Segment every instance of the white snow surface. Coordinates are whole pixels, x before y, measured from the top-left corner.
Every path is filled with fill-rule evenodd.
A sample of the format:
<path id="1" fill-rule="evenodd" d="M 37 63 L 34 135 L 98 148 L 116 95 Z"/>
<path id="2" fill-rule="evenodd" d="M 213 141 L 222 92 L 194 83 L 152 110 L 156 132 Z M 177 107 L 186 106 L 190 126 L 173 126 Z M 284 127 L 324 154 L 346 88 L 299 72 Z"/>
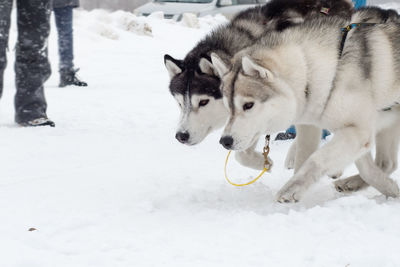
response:
<path id="1" fill-rule="evenodd" d="M 76 10 L 75 15 L 75 64 L 81 68 L 80 74 L 90 85 L 86 88 L 70 87 L 58 89 L 57 46 L 54 22 L 49 43 L 53 74 L 46 84 L 49 117 L 57 123 L 56 128 L 22 128 L 14 125 L 13 96 L 15 92 L 13 67 L 16 30 L 14 17 L 10 40 L 9 65 L 5 77 L 5 90 L 0 107 L 0 160 L 2 164 L 0 180 L 0 266 L 36 267 L 49 266 L 175 266 L 342 266 L 400 266 L 400 200 L 386 198 L 372 188 L 350 195 L 336 193 L 330 178 L 324 177 L 311 189 L 299 204 L 276 204 L 275 194 L 293 173 L 284 169 L 283 162 L 291 141 L 272 142 L 271 155 L 275 164 L 273 170 L 255 184 L 242 188 L 233 187 L 224 180 L 223 168 L 226 152 L 218 143 L 219 133 L 214 133 L 198 146 L 190 147 L 181 145 L 174 139 L 175 127 L 179 113 L 177 105 L 168 90 L 169 77 L 163 63 L 163 55 L 167 53 L 181 59 L 203 35 L 224 21 L 223 17 L 203 18 L 192 28 L 153 16 L 149 18 L 138 18 L 129 13 L 119 11 L 114 13 L 98 10 L 90 12 Z M 234 181 L 245 181 L 258 172 L 241 167 L 232 160 L 229 167 Z M 357 173 L 353 165 L 345 170 L 344 177 Z M 391 177 L 400 182 L 400 172 L 396 171 Z M 397 3 L 384 7 L 400 8 Z"/>

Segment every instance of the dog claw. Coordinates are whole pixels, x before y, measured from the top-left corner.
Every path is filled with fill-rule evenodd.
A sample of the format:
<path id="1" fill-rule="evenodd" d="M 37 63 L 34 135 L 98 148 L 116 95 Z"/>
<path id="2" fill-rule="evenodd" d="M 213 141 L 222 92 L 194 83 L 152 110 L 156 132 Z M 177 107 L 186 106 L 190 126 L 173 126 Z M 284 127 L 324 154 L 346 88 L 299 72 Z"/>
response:
<path id="1" fill-rule="evenodd" d="M 298 199 L 296 197 L 296 193 L 293 193 L 288 196 L 285 195 L 287 194 L 284 194 L 279 197 L 278 197 L 277 201 L 280 203 L 297 203 L 298 201 Z"/>
<path id="2" fill-rule="evenodd" d="M 334 182 L 335 188 L 338 192 L 355 192 L 364 188 L 368 186 L 361 178 L 360 176 L 356 175 L 345 179 L 339 180 L 338 180 Z"/>

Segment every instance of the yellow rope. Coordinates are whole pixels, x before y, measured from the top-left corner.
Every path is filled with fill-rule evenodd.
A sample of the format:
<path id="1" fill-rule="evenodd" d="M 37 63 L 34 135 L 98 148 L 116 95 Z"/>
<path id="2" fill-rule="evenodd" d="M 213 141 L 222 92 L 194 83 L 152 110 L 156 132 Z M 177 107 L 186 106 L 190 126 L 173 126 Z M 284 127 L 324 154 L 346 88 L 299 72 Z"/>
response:
<path id="1" fill-rule="evenodd" d="M 260 174 L 257 177 L 250 181 L 246 183 L 242 184 L 238 184 L 233 182 L 228 178 L 227 171 L 227 166 L 230 154 L 231 154 L 231 151 L 229 151 L 227 156 L 225 162 L 224 170 L 225 178 L 228 182 L 229 183 L 234 186 L 246 186 L 252 184 L 262 177 L 263 174 L 267 171 L 268 171 L 271 164 L 268 160 L 269 148 L 269 143 L 270 137 L 268 134 L 265 139 L 265 145 L 263 150 L 264 162 L 264 168 Z"/>
<path id="2" fill-rule="evenodd" d="M 225 177 L 228 182 L 229 183 L 234 186 L 246 186 L 252 184 L 258 180 L 268 169 L 265 166 L 263 170 L 257 177 L 250 181 L 246 183 L 242 184 L 238 184 L 231 181 L 230 180 L 227 175 L 227 167 L 228 161 L 231 151 L 229 151 L 227 156 L 226 158 L 224 171 L 225 175 Z"/>

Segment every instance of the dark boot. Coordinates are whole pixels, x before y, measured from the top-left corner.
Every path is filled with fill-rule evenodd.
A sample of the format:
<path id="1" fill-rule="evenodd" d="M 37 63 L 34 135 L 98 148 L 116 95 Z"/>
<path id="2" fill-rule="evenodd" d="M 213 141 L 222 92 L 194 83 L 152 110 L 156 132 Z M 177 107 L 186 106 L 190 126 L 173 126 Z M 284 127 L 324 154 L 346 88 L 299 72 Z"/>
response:
<path id="1" fill-rule="evenodd" d="M 49 119 L 47 118 L 38 118 L 33 120 L 22 122 L 18 122 L 18 124 L 24 127 L 29 127 L 46 126 L 55 127 L 55 123 Z"/>
<path id="2" fill-rule="evenodd" d="M 85 82 L 80 80 L 76 75 L 76 74 L 79 70 L 79 68 L 77 69 L 61 70 L 60 73 L 60 82 L 59 87 L 64 87 L 69 85 L 82 86 L 87 86 L 89 85 Z"/>
<path id="3" fill-rule="evenodd" d="M 295 133 L 282 132 L 280 133 L 276 136 L 275 140 L 286 140 L 293 139 L 297 136 L 296 135 Z"/>

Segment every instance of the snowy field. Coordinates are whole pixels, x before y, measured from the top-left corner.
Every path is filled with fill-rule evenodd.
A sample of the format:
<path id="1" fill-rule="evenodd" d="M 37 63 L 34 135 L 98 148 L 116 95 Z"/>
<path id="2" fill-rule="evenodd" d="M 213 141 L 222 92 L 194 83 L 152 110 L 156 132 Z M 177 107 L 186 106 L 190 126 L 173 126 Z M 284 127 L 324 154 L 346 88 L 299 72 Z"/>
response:
<path id="1" fill-rule="evenodd" d="M 137 18 L 125 12 L 109 13 L 102 11 L 76 11 L 75 19 L 76 65 L 82 68 L 80 74 L 90 85 L 86 88 L 58 88 L 57 58 L 55 28 L 53 27 L 50 40 L 50 56 L 54 73 L 46 85 L 46 93 L 49 105 L 48 116 L 56 122 L 56 128 L 20 128 L 13 123 L 13 95 L 15 91 L 13 67 L 14 52 L 10 49 L 4 96 L 0 106 L 0 160 L 1 164 L 0 195 L 0 267 L 52 267 L 183 266 L 187 267 L 224 266 L 305 266 L 378 267 L 400 266 L 400 199 L 387 199 L 371 188 L 351 195 L 336 193 L 330 178 L 325 177 L 310 190 L 301 203 L 287 205 L 274 202 L 275 194 L 293 173 L 283 168 L 284 159 L 291 142 L 273 142 L 270 155 L 275 163 L 273 170 L 254 185 L 242 188 L 234 188 L 224 180 L 223 168 L 226 152 L 218 143 L 220 133 L 214 133 L 201 144 L 194 147 L 183 146 L 174 139 L 178 108 L 167 87 L 169 78 L 162 61 L 165 53 L 181 58 L 213 27 L 225 20 L 221 17 L 201 19 L 193 28 L 156 18 Z M 236 181 L 244 180 L 255 171 L 239 167 L 232 161 L 231 170 Z M 16 32 L 14 23 L 9 47 L 14 48 Z M 344 176 L 356 173 L 355 166 L 349 166 Z M 400 182 L 400 170 L 391 176 Z M 395 3 L 384 6 L 400 9 L 400 4 Z"/>

